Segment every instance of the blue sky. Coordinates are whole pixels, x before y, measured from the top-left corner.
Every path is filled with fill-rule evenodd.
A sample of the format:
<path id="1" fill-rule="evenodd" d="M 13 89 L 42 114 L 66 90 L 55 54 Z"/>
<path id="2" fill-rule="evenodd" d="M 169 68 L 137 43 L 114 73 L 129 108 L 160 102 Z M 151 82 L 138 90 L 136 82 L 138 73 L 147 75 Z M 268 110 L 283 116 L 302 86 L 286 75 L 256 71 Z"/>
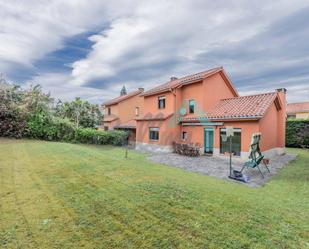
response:
<path id="1" fill-rule="evenodd" d="M 303 1 L 223 1 L 188 0 L 168 1 L 128 1 L 78 0 L 0 1 L 0 70 L 8 80 L 26 86 L 33 84 L 40 84 L 56 98 L 68 100 L 78 96 L 97 104 L 118 95 L 123 84 L 130 91 L 142 86 L 148 89 L 158 84 L 166 82 L 171 76 L 180 76 L 223 65 L 241 95 L 272 91 L 277 88 L 285 87 L 288 91 L 288 102 L 309 101 L 309 1 Z"/>

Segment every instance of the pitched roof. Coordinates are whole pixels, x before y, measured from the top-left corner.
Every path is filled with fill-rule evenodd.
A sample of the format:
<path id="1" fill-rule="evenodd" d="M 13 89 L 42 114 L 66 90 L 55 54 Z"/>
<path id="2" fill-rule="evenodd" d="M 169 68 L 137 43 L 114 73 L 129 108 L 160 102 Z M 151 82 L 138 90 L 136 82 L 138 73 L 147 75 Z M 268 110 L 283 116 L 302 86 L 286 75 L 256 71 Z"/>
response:
<path id="1" fill-rule="evenodd" d="M 110 122 L 118 119 L 118 117 L 114 115 L 106 115 L 108 116 L 104 116 L 103 121 L 104 122 Z"/>
<path id="2" fill-rule="evenodd" d="M 145 90 L 141 88 L 137 90 L 125 95 L 121 96 L 115 98 L 110 100 L 103 103 L 102 106 L 108 106 L 110 105 L 117 104 L 129 98 L 137 95 L 143 92 Z"/>
<path id="3" fill-rule="evenodd" d="M 206 113 L 201 115 L 191 116 L 186 116 L 180 119 L 182 121 L 203 120 L 212 120 L 235 119 L 258 119 L 263 117 L 266 112 L 277 96 L 277 92 L 272 92 L 270 93 L 266 93 L 254 95 L 238 97 L 231 98 L 225 99 L 220 100 L 218 104 L 211 109 Z"/>
<path id="4" fill-rule="evenodd" d="M 160 85 L 142 93 L 141 96 L 148 96 L 168 91 L 177 87 L 180 86 L 200 81 L 216 73 L 221 71 L 224 72 L 223 67 L 217 67 L 212 69 L 211 69 L 197 73 L 180 78 L 172 80 Z M 236 90 L 232 85 L 230 81 L 230 84 L 236 94 L 238 95 Z M 226 78 L 228 77 L 224 74 Z"/>
<path id="5" fill-rule="evenodd" d="M 136 120 L 133 119 L 125 123 L 117 125 L 113 128 L 116 128 L 131 129 L 135 129 L 136 127 L 136 122 L 137 124 Z"/>
<path id="6" fill-rule="evenodd" d="M 287 104 L 287 113 L 290 114 L 302 112 L 309 112 L 309 102 L 303 102 L 299 103 L 291 103 Z"/>
<path id="7" fill-rule="evenodd" d="M 160 120 L 164 120 L 172 116 L 173 114 L 174 113 L 169 113 L 167 114 L 163 113 L 151 114 L 153 113 L 149 113 L 147 114 L 142 117 L 139 117 L 135 119 L 138 121 L 145 121 Z"/>

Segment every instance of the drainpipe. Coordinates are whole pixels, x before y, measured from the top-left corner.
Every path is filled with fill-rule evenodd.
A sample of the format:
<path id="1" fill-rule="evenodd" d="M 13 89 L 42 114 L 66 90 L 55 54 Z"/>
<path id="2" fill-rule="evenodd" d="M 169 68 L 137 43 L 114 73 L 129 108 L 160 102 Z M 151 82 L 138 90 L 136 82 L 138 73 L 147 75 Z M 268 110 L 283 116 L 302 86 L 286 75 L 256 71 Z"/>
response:
<path id="1" fill-rule="evenodd" d="M 176 125 L 177 122 L 176 111 L 176 92 L 172 90 L 174 89 L 170 88 L 169 90 L 174 96 L 174 115 L 175 113 L 174 117 L 175 121 L 174 119 Z"/>

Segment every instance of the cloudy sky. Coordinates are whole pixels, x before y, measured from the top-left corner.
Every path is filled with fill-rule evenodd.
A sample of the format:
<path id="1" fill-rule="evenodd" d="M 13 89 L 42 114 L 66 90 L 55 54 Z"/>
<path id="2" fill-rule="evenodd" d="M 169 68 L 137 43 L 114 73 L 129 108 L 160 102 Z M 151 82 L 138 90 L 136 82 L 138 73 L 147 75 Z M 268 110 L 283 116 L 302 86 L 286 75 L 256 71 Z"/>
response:
<path id="1" fill-rule="evenodd" d="M 94 103 L 99 103 L 119 94 L 122 85 L 126 85 L 128 90 L 133 90 L 138 87 L 150 88 L 166 81 L 172 76 L 181 76 L 218 66 L 223 66 L 242 95 L 268 91 L 283 87 L 288 88 L 288 102 L 309 101 L 309 1 L 286 0 L 278 1 L 247 1 L 165 0 L 129 1 L 115 0 L 111 1 L 97 0 L 26 0 L 0 0 L 0 71 L 8 80 L 25 86 L 39 83 L 55 97 L 67 100 L 79 96 Z"/>

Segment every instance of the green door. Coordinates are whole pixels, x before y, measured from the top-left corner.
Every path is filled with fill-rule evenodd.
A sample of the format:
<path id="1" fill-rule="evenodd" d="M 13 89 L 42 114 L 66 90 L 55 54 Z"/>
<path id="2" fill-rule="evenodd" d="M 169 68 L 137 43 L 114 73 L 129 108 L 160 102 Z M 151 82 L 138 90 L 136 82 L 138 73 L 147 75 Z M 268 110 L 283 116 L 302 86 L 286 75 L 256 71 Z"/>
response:
<path id="1" fill-rule="evenodd" d="M 204 152 L 207 153 L 213 153 L 214 134 L 214 130 L 211 128 L 205 128 L 204 131 Z"/>

